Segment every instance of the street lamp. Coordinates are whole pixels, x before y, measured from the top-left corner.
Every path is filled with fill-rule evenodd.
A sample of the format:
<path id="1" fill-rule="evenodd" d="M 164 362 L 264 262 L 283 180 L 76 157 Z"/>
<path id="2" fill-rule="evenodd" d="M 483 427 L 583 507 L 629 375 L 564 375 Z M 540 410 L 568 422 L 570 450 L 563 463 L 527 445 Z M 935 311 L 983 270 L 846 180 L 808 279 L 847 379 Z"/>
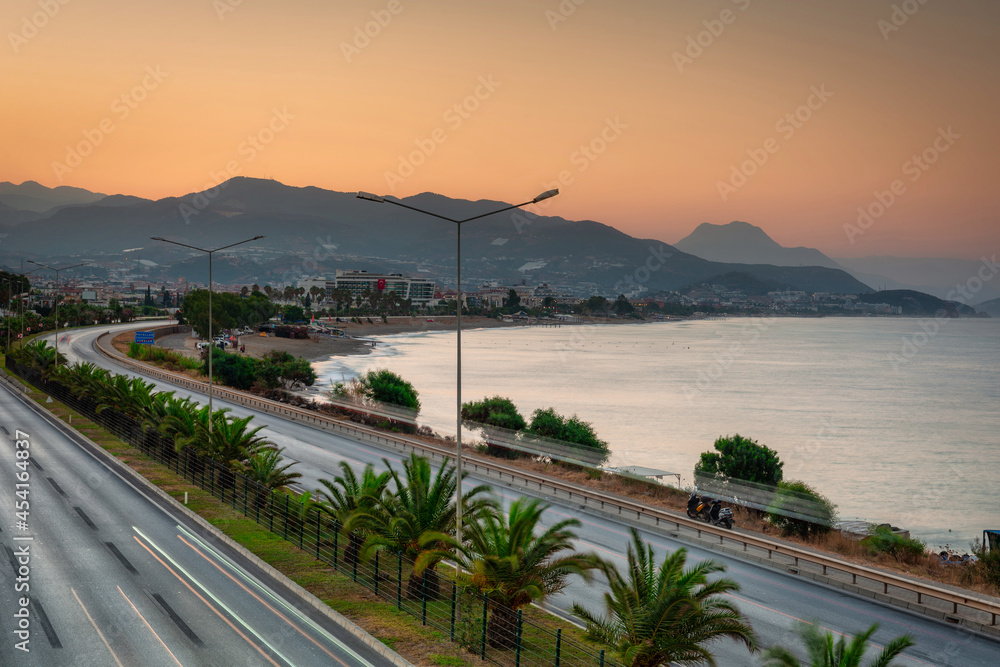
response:
<path id="1" fill-rule="evenodd" d="M 19 309 L 21 329 L 20 342 L 20 346 L 23 347 L 24 341 L 25 301 L 24 303 L 23 293 L 19 293 Z M 26 277 L 42 269 L 38 268 L 26 273 L 20 274 L 26 278 Z M 31 291 L 30 282 L 28 284 L 28 299 L 30 300 Z"/>
<path id="2" fill-rule="evenodd" d="M 212 263 L 213 253 L 238 245 L 264 238 L 263 234 L 254 237 L 213 249 L 206 249 L 160 237 L 151 237 L 151 239 L 185 247 L 207 253 L 209 257 L 209 302 L 208 325 L 208 340 L 209 344 L 208 351 L 209 370 L 208 393 L 208 430 L 210 437 L 212 432 L 213 412 L 212 404 L 213 398 L 213 367 L 214 345 L 212 338 Z"/>
<path id="3" fill-rule="evenodd" d="M 559 189 L 551 189 L 537 196 L 532 200 L 515 205 L 511 205 L 492 211 L 460 220 L 417 208 L 385 197 L 365 192 L 358 192 L 357 197 L 366 200 L 378 203 L 388 203 L 431 216 L 456 224 L 457 236 L 456 270 L 457 276 L 457 295 L 456 318 L 457 344 L 457 377 L 456 400 L 457 404 L 456 461 L 456 540 L 461 545 L 463 519 L 461 495 L 462 485 L 462 404 L 461 382 L 462 378 L 461 365 L 461 318 L 462 300 L 461 277 L 461 232 L 462 224 L 498 213 L 518 208 L 550 198 L 559 194 Z"/>
<path id="4" fill-rule="evenodd" d="M 86 265 L 87 261 L 75 265 L 65 266 L 57 268 L 51 267 L 32 260 L 27 260 L 28 262 L 50 270 L 54 271 L 56 275 L 56 285 L 54 301 L 55 303 L 55 322 L 56 326 L 55 341 L 55 368 L 58 369 L 58 363 L 59 323 L 58 311 L 59 293 L 59 272 L 61 271 Z"/>

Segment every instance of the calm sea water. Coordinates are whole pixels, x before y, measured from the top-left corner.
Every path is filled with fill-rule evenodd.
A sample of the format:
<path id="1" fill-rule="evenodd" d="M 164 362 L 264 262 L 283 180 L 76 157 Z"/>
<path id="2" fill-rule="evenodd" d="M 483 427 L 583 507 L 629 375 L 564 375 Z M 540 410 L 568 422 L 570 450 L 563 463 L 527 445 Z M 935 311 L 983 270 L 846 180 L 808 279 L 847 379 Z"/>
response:
<path id="1" fill-rule="evenodd" d="M 729 319 L 623 325 L 486 329 L 463 331 L 463 401 L 499 394 L 511 398 L 526 417 L 537 408 L 551 407 L 591 422 L 600 436 L 611 444 L 611 465 L 642 465 L 680 473 L 684 484 L 691 484 L 694 464 L 719 436 L 738 433 L 775 449 L 785 463 L 785 479 L 804 480 L 836 502 L 841 519 L 859 518 L 903 526 L 933 547 L 946 544 L 963 549 L 985 529 L 1000 526 L 1000 321 L 833 318 L 733 318 Z M 379 351 L 369 356 L 340 358 L 315 365 L 324 383 L 376 368 L 389 368 L 414 384 L 422 401 L 421 421 L 442 434 L 455 433 L 455 334 L 436 332 L 383 338 Z"/>

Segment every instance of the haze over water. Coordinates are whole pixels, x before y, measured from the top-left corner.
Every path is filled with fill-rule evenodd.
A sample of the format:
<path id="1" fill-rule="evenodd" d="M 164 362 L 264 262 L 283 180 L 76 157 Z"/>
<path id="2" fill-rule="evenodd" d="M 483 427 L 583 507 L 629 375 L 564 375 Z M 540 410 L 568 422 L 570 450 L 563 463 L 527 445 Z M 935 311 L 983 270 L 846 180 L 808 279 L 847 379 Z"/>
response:
<path id="1" fill-rule="evenodd" d="M 643 465 L 681 473 L 684 485 L 692 484 L 692 471 L 700 453 L 709 450 L 717 436 L 738 433 L 775 449 L 784 462 L 784 479 L 802 479 L 837 503 L 841 519 L 861 518 L 905 527 L 934 547 L 946 544 L 963 549 L 986 528 L 1000 528 L 1000 500 L 995 492 L 1000 475 L 1000 322 L 993 320 L 950 320 L 933 333 L 931 320 L 839 318 L 728 319 L 625 325 L 463 330 L 463 401 L 497 394 L 510 397 L 527 418 L 535 408 L 546 407 L 590 421 L 612 449 L 611 465 Z M 414 384 L 422 400 L 421 422 L 444 434 L 455 433 L 455 336 L 451 332 L 384 337 L 377 353 L 316 364 L 321 385 L 373 368 L 389 368 Z"/>

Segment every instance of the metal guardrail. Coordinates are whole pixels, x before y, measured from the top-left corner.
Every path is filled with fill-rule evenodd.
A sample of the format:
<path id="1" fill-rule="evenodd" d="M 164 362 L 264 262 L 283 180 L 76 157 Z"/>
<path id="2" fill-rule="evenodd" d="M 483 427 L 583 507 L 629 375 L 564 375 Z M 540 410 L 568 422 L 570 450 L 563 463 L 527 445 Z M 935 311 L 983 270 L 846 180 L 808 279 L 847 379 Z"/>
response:
<path id="1" fill-rule="evenodd" d="M 91 397 L 74 395 L 69 387 L 43 377 L 39 371 L 26 367 L 8 356 L 5 367 L 210 494 L 274 534 L 291 543 L 419 621 L 426 626 L 431 626 L 481 659 L 503 667 L 623 667 L 606 649 L 586 645 L 563 635 L 561 629 L 552 630 L 496 604 L 484 594 L 463 589 L 433 569 L 420 576 L 413 573 L 414 563 L 400 553 L 380 552 L 370 561 L 359 558 L 359 542 L 351 540 L 337 519 L 305 495 L 297 499 L 284 492 L 274 490 L 187 447 L 176 451 L 174 441 L 114 408 L 99 410 L 99 402 Z"/>
<path id="2" fill-rule="evenodd" d="M 463 465 L 468 472 L 581 504 L 581 508 L 614 515 L 654 530 L 694 531 L 696 539 L 704 540 L 706 535 L 711 543 L 736 556 L 743 555 L 834 586 L 952 622 L 967 624 L 1000 637 L 1000 600 L 993 600 L 970 593 L 956 592 L 937 586 L 745 533 L 726 530 L 669 511 L 651 507 L 627 498 L 590 489 L 496 463 L 463 452 Z M 311 425 L 325 431 L 385 447 L 401 453 L 417 450 L 437 461 L 455 457 L 455 451 L 408 437 L 388 434 L 354 423 L 346 423 L 324 415 L 235 391 L 220 388 L 214 390 L 219 397 L 265 412 Z M 96 348 L 110 358 L 151 376 L 203 392 L 207 384 L 160 370 L 106 349 L 99 342 L 110 334 L 104 334 L 95 343 Z"/>

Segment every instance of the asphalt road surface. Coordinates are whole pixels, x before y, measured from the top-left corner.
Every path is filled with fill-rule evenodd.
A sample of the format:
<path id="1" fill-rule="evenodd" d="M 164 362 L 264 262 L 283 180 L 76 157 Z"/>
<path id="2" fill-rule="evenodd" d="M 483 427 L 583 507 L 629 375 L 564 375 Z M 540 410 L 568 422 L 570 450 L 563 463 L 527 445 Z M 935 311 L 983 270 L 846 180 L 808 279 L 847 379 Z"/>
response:
<path id="1" fill-rule="evenodd" d="M 144 665 L 306 665 L 379 666 L 391 664 L 354 636 L 310 608 L 279 583 L 151 492 L 137 488 L 22 402 L 4 384 L 0 389 L 0 586 L 0 665 Z"/>
<path id="2" fill-rule="evenodd" d="M 710 558 L 727 566 L 726 576 L 736 579 L 742 589 L 732 597 L 758 633 L 762 646 L 781 645 L 803 655 L 795 630 L 799 621 L 813 622 L 836 633 L 852 635 L 877 622 L 880 626 L 871 643 L 881 647 L 897 635 L 912 634 L 918 644 L 897 661 L 899 665 L 974 667 L 995 667 L 1000 664 L 1000 642 L 958 627 L 800 578 L 659 535 L 643 533 L 660 560 L 667 552 L 686 547 L 690 563 Z M 383 457 L 397 470 L 402 470 L 399 456 L 356 441 L 214 399 L 216 410 L 228 406 L 236 416 L 255 414 L 254 423 L 270 425 L 260 433 L 285 449 L 284 456 L 299 463 L 295 469 L 303 475 L 299 485 L 306 489 L 317 489 L 319 478 L 333 479 L 339 472 L 338 461 L 346 461 L 358 470 L 370 462 L 379 470 L 384 470 Z M 584 512 L 555 500 L 546 518 L 549 524 L 571 516 L 582 521 L 577 548 L 581 551 L 594 551 L 622 566 L 625 562 L 625 547 L 630 541 L 628 527 L 611 519 Z M 62 333 L 59 349 L 73 361 L 89 361 L 120 373 L 128 372 L 92 349 L 93 340 L 110 327 Z M 595 611 L 602 611 L 603 586 L 575 582 L 546 605 L 552 612 L 567 616 L 574 600 Z M 740 645 L 728 640 L 712 645 L 720 665 L 757 665 L 761 663 Z M 177 396 L 192 395 L 204 402 L 204 397 L 164 383 L 159 388 L 176 391 Z M 507 502 L 518 494 L 500 486 L 494 488 Z M 464 485 L 477 485 L 483 481 L 469 475 Z"/>

